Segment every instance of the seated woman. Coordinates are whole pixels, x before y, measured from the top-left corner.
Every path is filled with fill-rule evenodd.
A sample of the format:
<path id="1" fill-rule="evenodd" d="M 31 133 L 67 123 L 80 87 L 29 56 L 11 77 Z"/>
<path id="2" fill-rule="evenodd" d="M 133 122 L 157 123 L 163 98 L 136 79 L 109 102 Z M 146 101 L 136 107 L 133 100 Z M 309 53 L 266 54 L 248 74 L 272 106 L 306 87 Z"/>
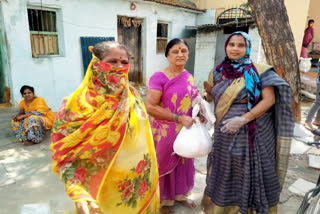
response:
<path id="1" fill-rule="evenodd" d="M 94 53 L 82 84 L 74 93 L 66 98 L 58 112 L 51 137 L 52 141 L 51 148 L 53 152 L 53 171 L 58 174 L 65 184 L 67 193 L 74 202 L 78 214 L 100 213 L 158 213 L 159 205 L 158 171 L 156 155 L 149 120 L 143 103 L 137 91 L 129 85 L 128 76 L 130 55 L 124 46 L 116 42 L 102 42 L 88 49 Z"/>
<path id="2" fill-rule="evenodd" d="M 12 117 L 12 129 L 13 129 L 17 139 L 22 142 L 23 142 L 25 146 L 29 146 L 36 143 L 40 143 L 43 139 L 45 130 L 51 129 L 55 118 L 55 114 L 48 106 L 45 101 L 42 97 L 36 97 L 34 93 L 34 88 L 30 86 L 25 85 L 21 87 L 20 92 L 24 99 L 19 103 L 20 111 L 18 115 Z"/>

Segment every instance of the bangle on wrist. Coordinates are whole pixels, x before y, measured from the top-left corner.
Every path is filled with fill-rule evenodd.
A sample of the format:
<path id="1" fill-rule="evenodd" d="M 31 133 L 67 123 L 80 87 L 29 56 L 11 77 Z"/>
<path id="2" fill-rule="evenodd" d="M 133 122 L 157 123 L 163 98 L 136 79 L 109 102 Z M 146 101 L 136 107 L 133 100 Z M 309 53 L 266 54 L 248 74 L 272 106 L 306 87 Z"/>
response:
<path id="1" fill-rule="evenodd" d="M 173 117 L 174 122 L 178 123 L 179 114 L 178 116 L 178 114 L 174 114 Z"/>
<path id="2" fill-rule="evenodd" d="M 249 112 L 253 117 L 253 119 L 256 119 L 256 115 L 250 110 Z"/>

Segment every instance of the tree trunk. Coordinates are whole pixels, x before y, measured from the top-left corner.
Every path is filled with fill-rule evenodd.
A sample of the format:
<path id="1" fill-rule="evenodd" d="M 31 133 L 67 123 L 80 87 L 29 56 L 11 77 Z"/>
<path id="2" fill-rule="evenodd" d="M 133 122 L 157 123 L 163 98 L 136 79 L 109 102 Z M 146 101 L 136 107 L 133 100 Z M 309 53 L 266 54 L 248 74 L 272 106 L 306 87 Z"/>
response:
<path id="1" fill-rule="evenodd" d="M 293 94 L 293 111 L 296 121 L 301 120 L 299 94 L 300 86 L 300 77 L 298 61 L 294 38 L 290 26 L 286 8 L 283 0 L 247 0 L 257 24 L 263 47 L 268 63 L 274 67 L 279 76 L 289 83 Z"/>

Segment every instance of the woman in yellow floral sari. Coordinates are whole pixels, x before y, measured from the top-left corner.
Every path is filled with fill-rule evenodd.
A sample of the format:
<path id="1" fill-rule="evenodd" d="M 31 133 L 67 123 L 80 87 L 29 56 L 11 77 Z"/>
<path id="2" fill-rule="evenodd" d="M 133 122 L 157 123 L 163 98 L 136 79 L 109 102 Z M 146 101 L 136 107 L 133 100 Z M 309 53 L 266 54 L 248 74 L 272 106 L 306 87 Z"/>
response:
<path id="1" fill-rule="evenodd" d="M 158 175 L 157 163 L 150 125 L 143 102 L 135 89 L 128 85 L 129 59 L 129 53 L 123 45 L 115 42 L 103 42 L 98 44 L 93 48 L 89 48 L 94 54 L 82 84 L 73 94 L 64 99 L 63 103 L 58 112 L 51 137 L 52 141 L 51 148 L 53 152 L 53 171 L 58 174 L 65 184 L 67 193 L 75 203 L 77 213 L 148 213 L 152 214 L 158 212 L 159 204 Z"/>
<path id="2" fill-rule="evenodd" d="M 25 146 L 28 146 L 42 142 L 45 132 L 45 130 L 49 130 L 52 128 L 53 122 L 55 118 L 55 114 L 48 106 L 45 101 L 42 97 L 36 97 L 34 93 L 34 88 L 27 85 L 21 86 L 20 92 L 24 99 L 19 103 L 20 113 L 12 117 L 11 125 L 16 137 L 19 141 L 23 142 Z"/>

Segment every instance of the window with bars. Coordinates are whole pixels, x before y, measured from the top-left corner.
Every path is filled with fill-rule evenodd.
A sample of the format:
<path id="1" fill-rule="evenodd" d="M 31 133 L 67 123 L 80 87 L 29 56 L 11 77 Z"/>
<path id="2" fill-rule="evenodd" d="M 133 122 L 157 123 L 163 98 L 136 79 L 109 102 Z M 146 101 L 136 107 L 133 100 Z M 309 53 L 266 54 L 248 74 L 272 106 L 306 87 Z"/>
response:
<path id="1" fill-rule="evenodd" d="M 58 34 L 56 24 L 56 12 L 54 11 L 35 9 L 28 9 L 28 18 L 29 24 L 30 36 L 32 51 L 32 57 L 36 58 L 36 57 L 40 56 L 53 55 L 59 55 L 58 42 Z"/>
<path id="2" fill-rule="evenodd" d="M 168 39 L 168 23 L 158 22 L 157 25 L 157 53 L 165 53 L 165 51 Z"/>

